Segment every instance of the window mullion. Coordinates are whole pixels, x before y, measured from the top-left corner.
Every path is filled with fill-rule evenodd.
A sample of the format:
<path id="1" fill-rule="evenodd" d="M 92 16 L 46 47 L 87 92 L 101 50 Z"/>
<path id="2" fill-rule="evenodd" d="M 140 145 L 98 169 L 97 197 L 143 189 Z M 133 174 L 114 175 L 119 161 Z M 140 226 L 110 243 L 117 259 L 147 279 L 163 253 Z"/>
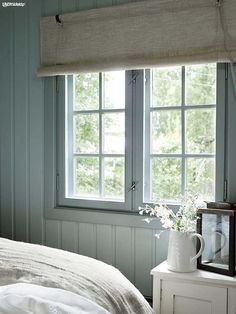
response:
<path id="1" fill-rule="evenodd" d="M 185 68 L 186 67 L 182 66 L 182 92 L 181 111 L 181 129 L 182 153 L 182 162 L 181 181 L 181 192 L 183 196 L 185 194 L 186 186 L 186 169 L 187 165 L 186 156 L 186 145 L 185 119 L 185 105 L 186 107 L 185 100 L 185 92 L 186 94 L 185 85 Z"/>
<path id="2" fill-rule="evenodd" d="M 126 206 L 125 204 L 126 209 L 131 210 L 133 209 L 133 191 L 128 191 L 134 178 L 133 177 L 134 172 L 133 165 L 134 161 L 133 156 L 134 135 L 133 131 L 133 111 L 134 105 L 133 100 L 134 102 L 133 86 L 132 75 L 132 71 L 126 71 L 125 78 L 125 156 L 124 154 L 125 162 L 125 200 Z"/>
<path id="3" fill-rule="evenodd" d="M 145 75 L 144 70 L 140 70 L 137 72 L 136 70 L 136 79 L 132 87 L 132 97 L 133 113 L 132 117 L 133 121 L 133 128 L 132 132 L 133 136 L 132 135 L 133 145 L 132 153 L 133 155 L 132 159 L 133 165 L 133 179 L 136 183 L 136 189 L 132 192 L 133 196 L 133 209 L 137 210 L 139 206 L 143 203 L 144 189 L 144 179 L 145 181 L 144 172 L 144 132 L 143 134 L 144 126 L 144 106 L 145 90 L 144 79 Z"/>

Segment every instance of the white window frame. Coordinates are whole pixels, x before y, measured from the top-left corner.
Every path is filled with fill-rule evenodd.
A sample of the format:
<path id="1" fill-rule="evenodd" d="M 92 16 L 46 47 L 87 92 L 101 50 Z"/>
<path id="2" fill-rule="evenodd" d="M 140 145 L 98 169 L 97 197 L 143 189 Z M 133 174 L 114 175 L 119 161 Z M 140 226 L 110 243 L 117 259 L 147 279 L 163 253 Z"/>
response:
<path id="1" fill-rule="evenodd" d="M 145 107 L 144 111 L 145 127 L 144 135 L 145 139 L 145 143 L 144 174 L 145 181 L 144 184 L 144 193 L 143 198 L 146 204 L 151 201 L 151 192 L 150 175 L 151 159 L 157 157 L 161 158 L 170 157 L 176 157 L 181 159 L 181 195 L 185 195 L 187 190 L 186 183 L 187 179 L 186 175 L 187 163 L 187 158 L 203 158 L 210 159 L 214 158 L 215 162 L 215 199 L 227 199 L 224 195 L 224 186 L 222 189 L 222 178 L 224 178 L 224 167 L 217 161 L 221 160 L 224 165 L 224 144 L 225 106 L 224 107 L 225 100 L 225 88 L 223 83 L 225 79 L 225 64 L 216 64 L 216 104 L 192 105 L 186 105 L 185 95 L 186 93 L 186 79 L 185 66 L 181 66 L 181 104 L 178 106 L 168 106 L 152 107 L 152 94 L 151 96 L 152 87 L 151 70 L 149 69 L 145 70 Z M 194 153 L 193 154 L 185 152 L 186 135 L 185 130 L 185 124 L 186 112 L 189 110 L 207 109 L 216 108 L 216 154 L 208 154 L 204 153 L 200 154 Z M 172 110 L 178 110 L 181 114 L 181 153 L 168 153 L 166 154 L 162 153 L 158 154 L 150 152 L 150 128 L 151 122 L 150 120 L 151 112 L 171 111 Z M 176 200 L 171 200 L 166 201 L 171 204 L 175 204 Z M 221 124 L 221 128 L 217 127 Z"/>
<path id="2" fill-rule="evenodd" d="M 68 141 L 66 134 L 66 128 L 71 139 L 73 138 L 73 128 L 71 123 L 73 116 L 73 96 L 74 92 L 73 90 L 74 84 L 72 75 L 65 77 L 61 84 L 63 87 L 58 90 L 59 95 L 58 100 L 58 112 L 59 110 L 58 120 L 60 124 L 59 128 L 58 145 L 58 158 L 57 179 L 58 183 L 57 194 L 57 203 L 61 206 L 65 206 L 83 208 L 99 209 L 124 211 L 131 210 L 132 191 L 128 188 L 132 185 L 132 169 L 131 165 L 132 159 L 132 125 L 130 122 L 132 119 L 132 94 L 130 82 L 132 81 L 132 75 L 131 71 L 126 71 L 125 80 L 125 109 L 102 109 L 102 73 L 99 74 L 99 109 L 88 111 L 94 114 L 94 112 L 99 113 L 100 124 L 100 135 L 102 131 L 101 115 L 106 112 L 117 112 L 124 111 L 125 115 L 125 134 L 126 138 L 125 153 L 125 182 L 124 201 L 119 201 L 95 199 L 79 198 L 66 197 L 66 175 L 72 175 L 72 168 L 65 166 L 69 159 L 74 155 L 72 141 Z M 67 147 L 69 147 L 70 153 L 66 157 Z M 97 155 L 101 160 L 103 154 L 101 152 Z M 73 164 L 73 160 L 70 160 L 69 164 Z M 100 181 L 102 177 L 100 174 Z M 73 189 L 70 186 L 69 189 Z M 116 157 L 115 154 L 112 156 Z M 99 166 L 101 172 L 101 165 L 100 167 Z"/>
<path id="3" fill-rule="evenodd" d="M 145 98 L 148 97 L 148 71 L 140 70 L 134 71 L 126 71 L 126 90 L 125 127 L 126 139 L 125 152 L 126 156 L 125 161 L 125 202 L 118 202 L 82 199 L 73 199 L 65 197 L 65 162 L 66 158 L 65 153 L 65 101 L 69 101 L 68 94 L 71 90 L 66 94 L 66 81 L 64 77 L 59 77 L 57 85 L 57 116 L 56 120 L 57 124 L 56 163 L 56 177 L 55 206 L 64 208 L 87 209 L 105 211 L 127 212 L 132 213 L 137 212 L 139 206 L 143 205 L 144 193 L 144 165 L 145 137 L 143 129 L 147 127 L 147 119 L 143 117 L 149 115 L 149 111 L 145 105 Z M 226 190 L 225 147 L 226 143 L 225 138 L 225 110 L 227 78 L 227 65 L 223 64 L 217 64 L 217 88 L 216 121 L 216 167 L 215 200 L 223 200 L 227 198 Z M 135 183 L 135 189 L 130 191 L 129 190 L 133 182 Z"/>

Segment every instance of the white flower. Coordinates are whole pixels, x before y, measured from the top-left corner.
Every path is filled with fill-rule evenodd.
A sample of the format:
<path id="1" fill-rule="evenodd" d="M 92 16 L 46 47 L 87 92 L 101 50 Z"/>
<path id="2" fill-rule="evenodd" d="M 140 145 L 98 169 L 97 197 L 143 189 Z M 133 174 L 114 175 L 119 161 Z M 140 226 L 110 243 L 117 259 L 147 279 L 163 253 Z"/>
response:
<path id="1" fill-rule="evenodd" d="M 198 208 L 205 206 L 199 202 L 198 195 L 192 195 L 188 194 L 190 195 L 181 198 L 181 205 L 175 214 L 167 205 L 159 203 L 154 204 L 153 207 L 147 204 L 143 207 L 139 207 L 139 211 L 140 215 L 147 215 L 153 218 L 148 218 L 142 219 L 148 223 L 150 223 L 153 219 L 157 219 L 159 218 L 162 225 L 164 229 L 175 230 L 182 232 L 186 232 L 195 231 L 197 218 L 197 212 Z M 155 235 L 158 239 L 161 233 Z"/>

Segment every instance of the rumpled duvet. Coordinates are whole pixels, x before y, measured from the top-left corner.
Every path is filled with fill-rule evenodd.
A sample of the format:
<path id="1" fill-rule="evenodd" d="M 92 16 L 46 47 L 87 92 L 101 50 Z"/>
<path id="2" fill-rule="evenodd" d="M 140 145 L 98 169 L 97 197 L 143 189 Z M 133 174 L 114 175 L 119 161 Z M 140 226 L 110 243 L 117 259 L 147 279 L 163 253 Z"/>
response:
<path id="1" fill-rule="evenodd" d="M 130 314 L 148 314 L 153 312 L 150 306 L 138 290 L 133 286 L 131 282 L 127 279 L 114 267 L 97 260 L 81 255 L 39 245 L 24 243 L 0 238 L 0 284 L 4 285 L 12 283 L 28 283 L 67 290 L 78 294 L 94 302 L 111 313 Z"/>
<path id="2" fill-rule="evenodd" d="M 74 293 L 64 290 L 55 288 L 51 288 L 25 283 L 18 283 L 14 284 L 6 285 L 0 287 L 0 314 L 44 314 L 48 313 L 55 314 L 110 314 L 103 308 L 91 301 Z"/>

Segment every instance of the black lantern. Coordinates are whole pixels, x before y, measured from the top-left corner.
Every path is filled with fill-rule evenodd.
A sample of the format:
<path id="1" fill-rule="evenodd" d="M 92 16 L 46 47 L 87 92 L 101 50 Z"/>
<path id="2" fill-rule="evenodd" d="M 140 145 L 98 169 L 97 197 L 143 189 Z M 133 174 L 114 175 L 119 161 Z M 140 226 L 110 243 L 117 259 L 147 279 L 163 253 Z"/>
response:
<path id="1" fill-rule="evenodd" d="M 236 267 L 235 244 L 236 209 L 234 205 L 228 204 L 228 207 L 224 208 L 211 208 L 199 209 L 198 211 L 197 232 L 201 234 L 205 241 L 205 248 L 202 255 L 198 260 L 198 268 L 209 271 L 231 276 L 235 276 L 236 272 L 235 267 Z"/>

